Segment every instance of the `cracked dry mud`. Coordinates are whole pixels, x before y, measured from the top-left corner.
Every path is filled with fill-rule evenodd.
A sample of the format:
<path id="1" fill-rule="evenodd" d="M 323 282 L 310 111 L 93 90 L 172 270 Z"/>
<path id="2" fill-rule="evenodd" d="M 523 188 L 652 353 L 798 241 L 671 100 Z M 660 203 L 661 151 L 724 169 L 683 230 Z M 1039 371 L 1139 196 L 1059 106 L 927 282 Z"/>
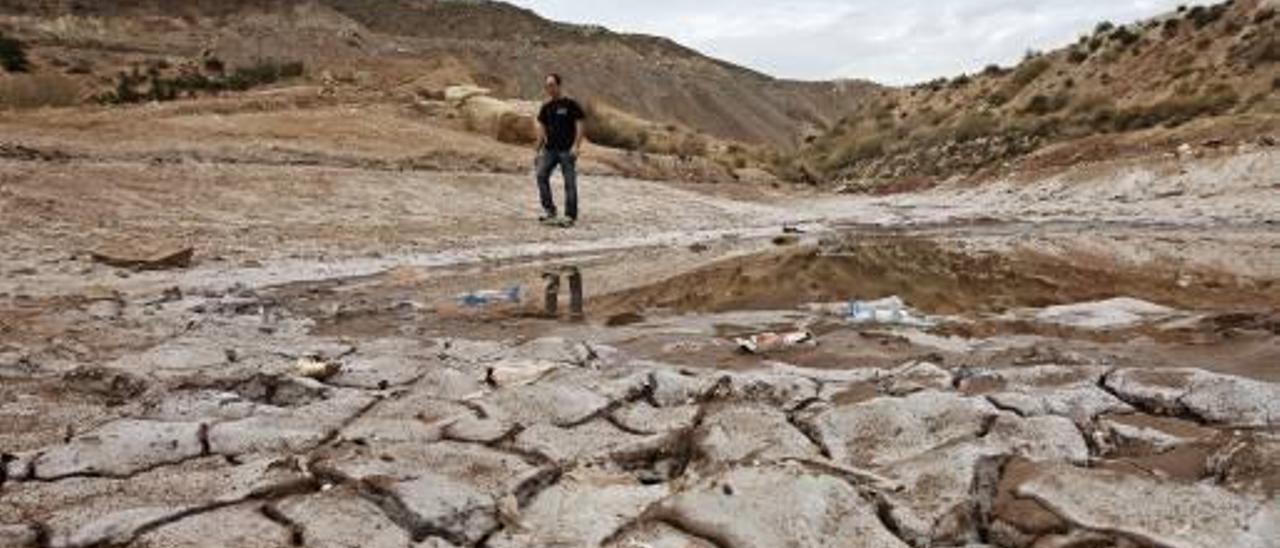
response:
<path id="1" fill-rule="evenodd" d="M 1206 371 L 1048 365 L 1010 369 L 948 369 L 920 361 L 889 369 L 819 370 L 768 362 L 763 369 L 740 371 L 693 369 L 638 359 L 605 345 L 550 337 L 517 344 L 450 338 L 416 340 L 388 338 L 342 341 L 310 335 L 305 322 L 283 318 L 264 339 L 260 316 L 227 312 L 143 352 L 124 355 L 104 366 L 7 375 L 4 408 L 36 410 L 0 433 L 6 445 L 0 477 L 0 547 L 179 546 L 601 546 L 618 547 L 939 546 L 1078 547 L 1083 546 L 1272 547 L 1280 540 L 1279 385 Z M 294 375 L 300 356 L 338 363 L 341 371 L 323 382 Z M 152 309 L 161 320 L 173 309 L 216 310 L 222 297 L 187 297 Z"/>

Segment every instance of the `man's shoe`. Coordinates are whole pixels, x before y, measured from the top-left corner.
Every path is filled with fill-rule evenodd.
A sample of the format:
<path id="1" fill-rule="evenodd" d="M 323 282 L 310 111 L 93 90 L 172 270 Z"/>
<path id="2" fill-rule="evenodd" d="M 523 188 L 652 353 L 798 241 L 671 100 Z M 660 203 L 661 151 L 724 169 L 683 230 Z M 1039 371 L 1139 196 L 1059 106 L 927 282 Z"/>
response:
<path id="1" fill-rule="evenodd" d="M 550 226 L 559 224 L 559 218 L 554 214 L 543 214 L 538 219 L 541 224 Z"/>
<path id="2" fill-rule="evenodd" d="M 563 217 L 558 220 L 558 225 L 562 228 L 572 228 L 576 223 L 576 219 L 568 217 Z"/>

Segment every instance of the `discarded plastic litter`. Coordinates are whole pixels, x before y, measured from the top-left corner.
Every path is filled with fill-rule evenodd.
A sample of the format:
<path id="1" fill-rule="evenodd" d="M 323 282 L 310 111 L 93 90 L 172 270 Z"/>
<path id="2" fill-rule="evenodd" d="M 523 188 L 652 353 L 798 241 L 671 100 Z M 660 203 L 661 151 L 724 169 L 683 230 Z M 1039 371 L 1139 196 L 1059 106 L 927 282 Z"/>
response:
<path id="1" fill-rule="evenodd" d="M 338 364 L 305 357 L 298 360 L 295 365 L 295 372 L 298 376 L 323 381 L 332 377 L 341 371 L 341 366 Z"/>
<path id="2" fill-rule="evenodd" d="M 862 324 L 872 324 L 897 325 L 919 327 L 929 327 L 936 323 L 911 310 L 901 298 L 895 296 L 872 301 L 852 299 L 845 303 L 819 303 L 806 306 L 809 311 L 842 317 L 851 323 Z"/>
<path id="3" fill-rule="evenodd" d="M 779 334 L 771 332 L 763 333 L 744 338 L 736 338 L 735 342 L 741 350 L 748 353 L 757 354 L 772 352 L 805 344 L 816 344 L 816 340 L 813 334 L 807 331 L 797 331 Z"/>
<path id="4" fill-rule="evenodd" d="M 504 290 L 489 290 L 477 291 L 460 295 L 457 298 L 459 303 L 465 306 L 476 307 L 480 307 L 502 302 L 517 303 L 521 302 L 522 294 L 522 288 L 519 286 L 514 286 Z"/>

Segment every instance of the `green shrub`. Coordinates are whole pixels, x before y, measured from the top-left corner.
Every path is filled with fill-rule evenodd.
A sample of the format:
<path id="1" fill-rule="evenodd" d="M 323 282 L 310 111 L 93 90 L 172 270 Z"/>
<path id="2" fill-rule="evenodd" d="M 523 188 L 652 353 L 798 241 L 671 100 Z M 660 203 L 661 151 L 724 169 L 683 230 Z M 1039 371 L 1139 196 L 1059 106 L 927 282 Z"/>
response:
<path id="1" fill-rule="evenodd" d="M 1132 45 L 1140 40 L 1141 36 L 1131 30 L 1126 26 L 1121 26 L 1113 31 L 1108 38 L 1111 40 L 1120 43 L 1124 48 Z"/>
<path id="2" fill-rule="evenodd" d="M 1114 29 L 1115 25 L 1109 21 L 1102 21 L 1096 25 L 1095 30 L 1095 35 L 1102 35 L 1107 33 Z"/>
<path id="3" fill-rule="evenodd" d="M 1253 21 L 1256 24 L 1260 25 L 1274 18 L 1277 12 L 1274 8 L 1265 8 L 1256 14 Z"/>
<path id="4" fill-rule="evenodd" d="M 991 77 L 1003 75 L 1007 71 L 998 65 L 994 64 L 988 64 L 981 73 L 985 76 Z"/>
<path id="5" fill-rule="evenodd" d="M 1223 17 L 1230 5 L 1226 4 L 1219 4 L 1211 7 L 1200 6 L 1196 6 L 1190 9 L 1187 14 L 1187 18 L 1192 21 L 1197 29 L 1201 29 L 1214 23 Z"/>
<path id="6" fill-rule="evenodd" d="M 27 57 L 25 44 L 16 39 L 9 38 L 0 33 L 0 65 L 8 72 L 25 72 L 31 67 Z"/>
<path id="7" fill-rule="evenodd" d="M 1074 64 L 1080 64 L 1086 61 L 1090 57 L 1089 52 L 1081 48 L 1074 48 L 1074 47 L 1069 50 L 1067 57 L 1068 61 Z"/>

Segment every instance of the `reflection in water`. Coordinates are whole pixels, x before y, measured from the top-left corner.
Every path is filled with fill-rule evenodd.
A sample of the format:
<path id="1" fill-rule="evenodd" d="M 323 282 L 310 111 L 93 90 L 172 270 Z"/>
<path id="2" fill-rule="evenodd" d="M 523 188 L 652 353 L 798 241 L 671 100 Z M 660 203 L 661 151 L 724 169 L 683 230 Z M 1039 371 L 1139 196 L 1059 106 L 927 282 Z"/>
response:
<path id="1" fill-rule="evenodd" d="M 544 293 L 544 314 L 549 318 L 555 318 L 559 316 L 559 297 L 561 285 L 562 273 L 566 275 L 569 287 L 569 320 L 578 321 L 585 319 L 582 274 L 576 266 L 566 266 L 557 271 L 544 273 L 543 278 L 547 281 Z"/>

